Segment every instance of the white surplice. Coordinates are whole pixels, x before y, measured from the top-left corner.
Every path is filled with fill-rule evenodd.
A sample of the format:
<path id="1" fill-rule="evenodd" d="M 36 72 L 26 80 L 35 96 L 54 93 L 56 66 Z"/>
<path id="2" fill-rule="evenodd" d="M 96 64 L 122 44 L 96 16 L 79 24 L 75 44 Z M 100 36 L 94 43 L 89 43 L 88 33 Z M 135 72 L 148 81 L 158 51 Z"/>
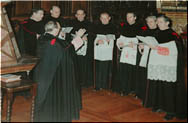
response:
<path id="1" fill-rule="evenodd" d="M 177 59 L 178 53 L 175 41 L 169 41 L 171 42 L 159 44 L 159 47 L 163 47 L 168 49 L 168 55 L 166 55 L 160 54 L 158 50 L 151 50 L 148 66 L 148 79 L 153 80 L 158 80 L 170 82 L 176 82 L 177 78 Z"/>
<path id="2" fill-rule="evenodd" d="M 131 64 L 132 65 L 136 65 L 137 53 L 137 48 L 138 40 L 135 36 L 135 38 L 129 38 L 121 35 L 120 38 L 117 39 L 117 45 L 120 50 L 120 46 L 119 48 L 118 44 L 122 42 L 124 45 L 127 45 L 131 43 L 135 44 L 133 45 L 133 49 L 132 47 L 126 47 L 128 46 L 123 47 L 120 58 L 120 62 L 123 63 Z"/>
<path id="3" fill-rule="evenodd" d="M 104 61 L 112 60 L 113 58 L 113 49 L 114 45 L 115 35 L 110 34 L 104 35 L 97 34 L 97 36 L 94 42 L 94 58 L 95 60 Z M 104 44 L 98 44 L 97 46 L 97 41 L 99 40 L 103 40 L 104 42 Z M 107 39 L 111 41 L 109 43 L 106 41 Z"/>

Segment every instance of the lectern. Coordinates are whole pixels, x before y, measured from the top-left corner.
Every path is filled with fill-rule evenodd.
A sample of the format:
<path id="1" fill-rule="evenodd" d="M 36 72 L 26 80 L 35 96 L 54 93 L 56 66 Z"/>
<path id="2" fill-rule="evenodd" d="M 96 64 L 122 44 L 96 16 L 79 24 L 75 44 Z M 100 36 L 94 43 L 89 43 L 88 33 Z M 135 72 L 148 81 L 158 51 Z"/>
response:
<path id="1" fill-rule="evenodd" d="M 17 45 L 16 39 L 12 28 L 6 11 L 5 9 L 5 5 L 8 3 L 1 2 L 1 12 L 0 10 L 1 17 L 0 21 L 1 21 L 0 25 L 1 35 L 0 47 L 1 59 L 1 72 L 0 74 L 12 73 L 26 71 L 32 70 L 36 63 L 38 59 L 30 56 L 25 55 L 21 55 Z"/>
<path id="2" fill-rule="evenodd" d="M 5 9 L 5 5 L 9 3 L 6 2 L 1 2 L 1 8 L 0 12 L 1 16 L 0 22 L 1 38 L 0 43 L 1 63 L 1 70 L 0 74 L 14 73 L 19 72 L 27 71 L 27 72 L 33 69 L 37 62 L 37 58 L 25 55 L 21 55 L 18 48 L 15 36 L 8 17 L 7 13 Z M 13 93 L 29 89 L 32 95 L 31 114 L 31 122 L 33 121 L 34 103 L 35 98 L 36 94 L 36 89 L 37 85 L 35 82 L 26 80 L 21 80 L 21 84 L 16 86 L 6 87 L 5 85 L 1 85 L 1 91 L 3 91 L 7 96 L 7 108 L 6 121 L 9 122 L 10 122 L 11 118 L 11 112 L 13 100 Z M 3 95 L 0 92 L 1 96 Z M 2 102 L 1 103 L 4 101 L 2 100 L 1 99 Z"/>

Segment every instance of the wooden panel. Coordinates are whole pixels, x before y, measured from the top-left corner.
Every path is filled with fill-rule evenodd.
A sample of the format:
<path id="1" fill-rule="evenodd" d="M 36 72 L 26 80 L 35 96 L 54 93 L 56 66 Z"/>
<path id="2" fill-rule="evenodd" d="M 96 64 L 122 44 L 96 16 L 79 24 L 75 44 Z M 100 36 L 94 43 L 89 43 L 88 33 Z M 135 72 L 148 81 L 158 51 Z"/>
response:
<path id="1" fill-rule="evenodd" d="M 40 8 L 41 6 L 41 1 L 33 1 L 32 9 L 33 8 Z"/>
<path id="2" fill-rule="evenodd" d="M 55 1 L 41 1 L 41 8 L 43 8 L 48 14 L 51 8 L 51 6 L 56 5 L 58 3 Z"/>
<path id="3" fill-rule="evenodd" d="M 72 4 L 72 13 L 75 13 L 77 9 L 81 8 L 87 11 L 87 6 L 88 8 L 87 4 L 87 1 L 81 0 L 83 1 L 73 1 Z"/>
<path id="4" fill-rule="evenodd" d="M 4 6 L 1 10 L 1 22 L 2 20 L 1 27 L 0 25 L 2 31 L 1 32 L 1 45 L 0 50 L 2 55 L 1 56 L 1 66 L 3 67 L 8 66 L 14 64 L 16 64 L 18 59 L 21 57 L 15 38 L 10 22 L 5 9 Z"/>
<path id="5" fill-rule="evenodd" d="M 32 1 L 16 1 L 15 10 L 15 16 L 23 15 L 30 14 L 30 13 L 32 9 Z"/>

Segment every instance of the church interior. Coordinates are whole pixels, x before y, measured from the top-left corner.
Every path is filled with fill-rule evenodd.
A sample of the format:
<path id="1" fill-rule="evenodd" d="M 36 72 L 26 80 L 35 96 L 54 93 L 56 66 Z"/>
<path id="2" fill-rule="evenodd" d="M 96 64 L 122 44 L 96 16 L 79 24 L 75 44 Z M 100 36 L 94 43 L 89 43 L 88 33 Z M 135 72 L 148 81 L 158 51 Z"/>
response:
<path id="1" fill-rule="evenodd" d="M 187 1 L 183 0 L 137 1 L 128 1 L 130 0 L 122 1 L 90 1 L 85 0 L 77 1 L 72 0 L 68 1 L 5 1 L 1 1 L 1 71 L 1 75 L 15 73 L 16 75 L 22 72 L 28 75 L 30 71 L 35 68 L 36 63 L 39 59 L 32 56 L 26 56 L 20 51 L 19 40 L 19 32 L 21 27 L 20 23 L 28 19 L 33 8 L 42 8 L 44 11 L 44 17 L 49 16 L 52 6 L 59 6 L 61 12 L 60 17 L 64 19 L 65 24 L 68 24 L 75 19 L 75 14 L 78 9 L 82 9 L 86 14 L 86 18 L 89 22 L 97 24 L 99 23 L 100 13 L 105 12 L 110 13 L 111 20 L 109 21 L 116 26 L 121 25 L 125 20 L 126 14 L 130 8 L 137 13 L 137 22 L 144 26 L 146 25 L 145 20 L 146 16 L 150 13 L 163 13 L 173 21 L 172 30 L 181 37 L 184 51 L 183 56 L 184 64 L 184 74 L 179 71 L 183 76 L 184 83 L 186 90 L 185 92 L 187 96 Z M 72 122 L 187 122 L 187 117 L 181 119 L 174 117 L 167 120 L 164 119 L 166 112 L 155 111 L 150 107 L 143 105 L 143 100 L 139 98 L 133 93 L 125 95 L 118 93 L 112 89 L 113 81 L 117 80 L 112 77 L 110 80 L 109 88 L 103 89 L 95 90 L 96 85 L 94 77 L 93 84 L 86 87 L 81 87 L 81 95 L 82 109 L 80 110 L 78 119 L 72 119 Z M 16 88 L 3 84 L 1 78 L 1 114 L 0 118 L 2 122 L 33 122 L 33 116 L 35 119 L 35 115 L 34 111 L 37 107 L 34 101 L 37 94 L 37 85 L 33 84 L 23 85 L 21 86 L 17 85 Z M 98 62 L 93 62 L 91 67 L 95 68 Z M 23 60 L 23 56 L 25 61 L 21 63 L 19 62 Z M 117 71 L 111 73 L 115 75 Z M 51 66 L 50 62 L 47 66 Z M 93 72 L 92 75 L 97 76 Z M 185 108 L 187 111 L 187 103 Z M 78 73 L 82 71 L 77 71 Z M 87 76 L 87 71 L 85 74 Z"/>

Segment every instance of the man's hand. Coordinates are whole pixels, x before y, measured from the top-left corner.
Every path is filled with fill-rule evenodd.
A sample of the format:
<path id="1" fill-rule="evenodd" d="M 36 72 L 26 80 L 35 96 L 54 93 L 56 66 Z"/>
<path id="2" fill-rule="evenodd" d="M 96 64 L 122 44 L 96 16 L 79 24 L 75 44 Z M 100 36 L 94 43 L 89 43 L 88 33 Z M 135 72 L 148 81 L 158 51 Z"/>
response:
<path id="1" fill-rule="evenodd" d="M 120 48 L 123 48 L 124 47 L 124 43 L 123 42 L 119 42 L 118 44 Z"/>
<path id="2" fill-rule="evenodd" d="M 133 48 L 134 44 L 135 43 L 131 42 L 128 44 L 128 48 L 129 47 Z"/>
<path id="3" fill-rule="evenodd" d="M 100 44 L 104 44 L 104 41 L 102 40 L 98 40 L 97 43 Z"/>
<path id="4" fill-rule="evenodd" d="M 38 40 L 41 35 L 40 34 L 36 34 L 36 37 Z"/>
<path id="5" fill-rule="evenodd" d="M 138 49 L 139 47 L 139 52 L 143 55 L 144 48 L 144 44 L 139 44 Z"/>
<path id="6" fill-rule="evenodd" d="M 158 47 L 157 46 L 147 45 L 153 50 L 157 50 Z"/>
<path id="7" fill-rule="evenodd" d="M 81 39 L 84 41 L 88 41 L 87 36 L 85 36 Z"/>
<path id="8" fill-rule="evenodd" d="M 64 32 L 60 32 L 60 35 L 63 37 L 65 37 L 66 33 Z"/>
<path id="9" fill-rule="evenodd" d="M 108 44 L 110 43 L 110 39 L 106 39 L 106 40 Z"/>

